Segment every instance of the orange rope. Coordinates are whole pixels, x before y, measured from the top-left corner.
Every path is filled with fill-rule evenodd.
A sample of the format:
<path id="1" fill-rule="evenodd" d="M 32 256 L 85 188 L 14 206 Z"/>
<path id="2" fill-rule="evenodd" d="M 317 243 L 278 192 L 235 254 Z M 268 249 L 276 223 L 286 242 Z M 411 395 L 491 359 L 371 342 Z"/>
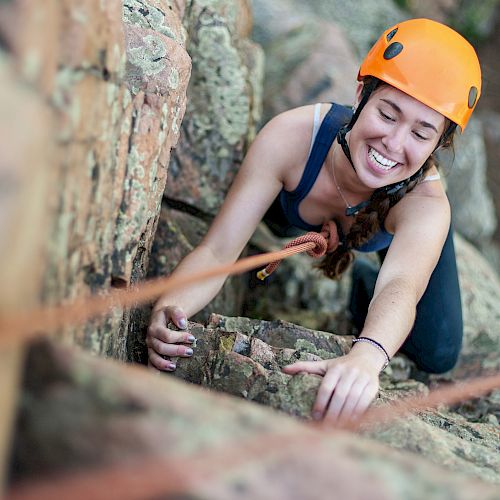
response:
<path id="1" fill-rule="evenodd" d="M 250 440 L 236 440 L 220 446 L 215 446 L 188 457 L 177 456 L 139 455 L 137 461 L 101 465 L 99 469 L 74 471 L 46 479 L 29 480 L 15 485 L 7 492 L 6 500 L 51 500 L 55 498 L 70 498 L 77 500 L 91 498 L 96 500 L 109 498 L 109 491 L 113 491 L 115 496 L 125 500 L 131 500 L 192 491 L 203 486 L 208 479 L 217 479 L 234 469 L 261 459 L 265 451 L 268 460 L 279 459 L 282 453 L 289 454 L 321 445 L 324 430 L 333 431 L 338 427 L 348 430 L 358 430 L 362 426 L 383 422 L 387 423 L 412 411 L 426 410 L 441 404 L 452 404 L 463 400 L 463 395 L 478 397 L 500 386 L 500 374 L 453 385 L 447 388 L 434 390 L 426 397 L 407 398 L 379 408 L 372 408 L 358 420 L 342 426 L 329 423 L 309 423 L 310 427 L 322 430 L 320 434 L 313 433 L 304 428 L 301 432 L 291 432 L 285 429 L 281 432 L 274 430 L 272 434 L 264 432 L 259 436 L 252 436 Z M 143 370 L 139 373 L 135 367 L 123 365 L 118 370 L 135 371 L 139 377 L 146 375 Z M 186 476 L 185 470 L 192 472 Z"/>
<path id="2" fill-rule="evenodd" d="M 339 244 L 339 238 L 336 223 L 333 221 L 329 221 L 324 224 L 320 233 L 310 232 L 296 238 L 285 245 L 284 249 L 292 248 L 309 242 L 314 243 L 314 247 L 307 251 L 308 255 L 314 258 L 319 258 L 328 253 L 333 252 Z M 263 280 L 275 271 L 278 267 L 283 259 L 279 259 L 270 263 L 263 269 L 257 273 L 257 277 L 262 280 Z"/>
<path id="3" fill-rule="evenodd" d="M 231 264 L 225 264 L 211 268 L 205 271 L 185 276 L 174 276 L 147 281 L 133 288 L 127 289 L 114 290 L 104 295 L 96 295 L 80 298 L 70 303 L 0 315 L 0 345 L 15 344 L 45 335 L 48 331 L 52 331 L 67 325 L 77 325 L 85 322 L 92 317 L 108 313 L 115 307 L 135 307 L 155 299 L 162 294 L 173 289 L 220 275 L 231 275 L 241 273 L 278 259 L 282 259 L 294 254 L 312 249 L 316 244 L 309 242 L 295 247 L 245 258 Z"/>
<path id="4" fill-rule="evenodd" d="M 108 313 L 114 308 L 136 306 L 155 299 L 161 294 L 178 287 L 187 285 L 216 276 L 238 274 L 270 262 L 276 261 L 297 253 L 314 249 L 318 245 L 313 241 L 308 241 L 289 248 L 245 258 L 231 264 L 224 264 L 199 273 L 186 276 L 175 276 L 151 280 L 128 290 L 115 290 L 104 296 L 98 295 L 78 299 L 71 303 L 14 313 L 0 317 L 0 345 L 16 344 L 45 335 L 49 331 L 68 325 L 75 325 L 83 323 L 92 317 Z M 500 386 L 500 374 L 492 377 L 485 377 L 462 387 L 456 386 L 434 392 L 426 398 L 409 400 L 399 405 L 392 405 L 388 408 L 376 408 L 367 413 L 375 421 L 388 418 L 399 412 L 403 414 L 412 409 L 425 408 L 442 403 L 456 402 L 488 392 Z M 338 243 L 336 228 L 331 228 L 331 222 L 327 252 L 335 248 Z"/>

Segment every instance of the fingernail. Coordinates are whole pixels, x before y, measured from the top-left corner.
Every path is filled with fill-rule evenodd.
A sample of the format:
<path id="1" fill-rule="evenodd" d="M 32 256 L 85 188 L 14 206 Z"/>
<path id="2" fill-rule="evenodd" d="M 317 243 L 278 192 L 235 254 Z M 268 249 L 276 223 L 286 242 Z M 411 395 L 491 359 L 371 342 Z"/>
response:
<path id="1" fill-rule="evenodd" d="M 192 356 L 193 352 L 194 351 L 190 348 L 188 348 L 187 350 L 186 348 L 185 355 L 190 356 Z"/>
<path id="2" fill-rule="evenodd" d="M 175 370 L 176 369 L 176 365 L 175 363 L 171 363 L 170 362 L 169 367 L 171 370 Z"/>
<path id="3" fill-rule="evenodd" d="M 315 411 L 314 413 L 313 411 L 312 418 L 315 420 L 320 420 L 321 418 L 321 413 L 317 411 Z"/>
<path id="4" fill-rule="evenodd" d="M 180 328 L 183 329 L 184 329 L 188 326 L 187 325 L 186 319 L 182 318 L 183 319 L 180 319 L 178 323 Z"/>
<path id="5" fill-rule="evenodd" d="M 193 335 L 189 335 L 187 338 L 187 341 L 191 343 L 195 341 L 196 340 L 194 336 Z"/>

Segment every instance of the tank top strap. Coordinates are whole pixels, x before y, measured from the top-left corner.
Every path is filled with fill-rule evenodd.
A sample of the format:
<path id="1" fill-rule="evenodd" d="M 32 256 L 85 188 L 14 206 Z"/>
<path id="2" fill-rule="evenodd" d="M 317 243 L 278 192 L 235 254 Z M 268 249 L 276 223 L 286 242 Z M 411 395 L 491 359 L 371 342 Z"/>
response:
<path id="1" fill-rule="evenodd" d="M 296 200 L 301 200 L 306 196 L 314 184 L 324 162 L 330 148 L 340 128 L 349 121 L 352 115 L 352 111 L 350 107 L 340 105 L 333 103 L 323 119 L 315 138 L 302 176 L 298 185 L 295 190 L 286 193 L 289 198 Z"/>

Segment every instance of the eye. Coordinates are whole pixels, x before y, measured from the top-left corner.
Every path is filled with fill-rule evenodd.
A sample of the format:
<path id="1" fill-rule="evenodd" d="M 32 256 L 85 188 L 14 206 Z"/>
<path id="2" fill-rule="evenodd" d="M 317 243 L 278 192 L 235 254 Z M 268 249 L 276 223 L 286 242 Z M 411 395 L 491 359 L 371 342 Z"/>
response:
<path id="1" fill-rule="evenodd" d="M 414 135 L 420 140 L 421 140 L 425 141 L 429 139 L 428 137 L 424 136 L 418 132 L 414 131 Z"/>
<path id="2" fill-rule="evenodd" d="M 381 110 L 379 108 L 379 112 L 381 116 L 383 119 L 394 123 L 395 119 L 385 113 Z"/>

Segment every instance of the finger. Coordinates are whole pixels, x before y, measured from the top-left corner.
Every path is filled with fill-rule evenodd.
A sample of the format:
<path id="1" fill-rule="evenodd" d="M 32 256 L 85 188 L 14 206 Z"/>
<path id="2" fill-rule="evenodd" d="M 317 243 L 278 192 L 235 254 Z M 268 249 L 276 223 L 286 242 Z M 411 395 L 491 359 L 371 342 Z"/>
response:
<path id="1" fill-rule="evenodd" d="M 288 365 L 282 368 L 282 371 L 288 374 L 293 375 L 303 372 L 304 373 L 314 374 L 322 376 L 326 373 L 326 363 L 323 361 L 302 361 L 300 362 L 296 362 L 290 365 Z"/>
<path id="2" fill-rule="evenodd" d="M 175 344 L 167 343 L 160 341 L 156 338 L 152 338 L 150 342 L 150 348 L 160 355 L 165 356 L 174 356 L 189 357 L 193 355 L 193 349 L 185 346 L 181 344 Z"/>
<path id="3" fill-rule="evenodd" d="M 149 347 L 152 347 L 151 343 L 153 340 L 155 338 L 162 342 L 170 344 L 179 343 L 192 343 L 195 341 L 195 337 L 189 332 L 183 331 L 175 331 L 165 327 L 164 325 L 151 325 L 148 329 L 146 341 Z"/>
<path id="4" fill-rule="evenodd" d="M 154 368 L 161 371 L 171 371 L 175 370 L 176 366 L 172 361 L 165 359 L 159 355 L 152 349 L 148 348 L 148 353 L 149 361 Z"/>
<path id="5" fill-rule="evenodd" d="M 349 372 L 341 377 L 335 387 L 325 415 L 325 420 L 332 422 L 336 422 L 343 407 L 349 395 L 352 386 L 356 377 L 356 373 Z"/>
<path id="6" fill-rule="evenodd" d="M 373 401 L 376 397 L 379 389 L 377 384 L 369 384 L 365 389 L 363 393 L 353 411 L 354 417 L 358 417 L 364 414 Z"/>
<path id="7" fill-rule="evenodd" d="M 187 328 L 188 324 L 187 323 L 187 317 L 183 310 L 179 307 L 175 306 L 169 306 L 167 309 L 166 314 L 171 321 L 179 328 L 183 330 Z"/>
<path id="8" fill-rule="evenodd" d="M 327 372 L 322 381 L 313 407 L 312 414 L 313 417 L 316 421 L 322 419 L 324 415 L 336 386 L 341 375 L 340 370 L 334 368 Z"/>
<path id="9" fill-rule="evenodd" d="M 367 377 L 365 378 L 358 378 L 353 384 L 338 417 L 339 423 L 345 423 L 350 421 L 354 415 L 354 411 L 360 399 L 363 395 L 370 382 L 369 378 Z"/>

